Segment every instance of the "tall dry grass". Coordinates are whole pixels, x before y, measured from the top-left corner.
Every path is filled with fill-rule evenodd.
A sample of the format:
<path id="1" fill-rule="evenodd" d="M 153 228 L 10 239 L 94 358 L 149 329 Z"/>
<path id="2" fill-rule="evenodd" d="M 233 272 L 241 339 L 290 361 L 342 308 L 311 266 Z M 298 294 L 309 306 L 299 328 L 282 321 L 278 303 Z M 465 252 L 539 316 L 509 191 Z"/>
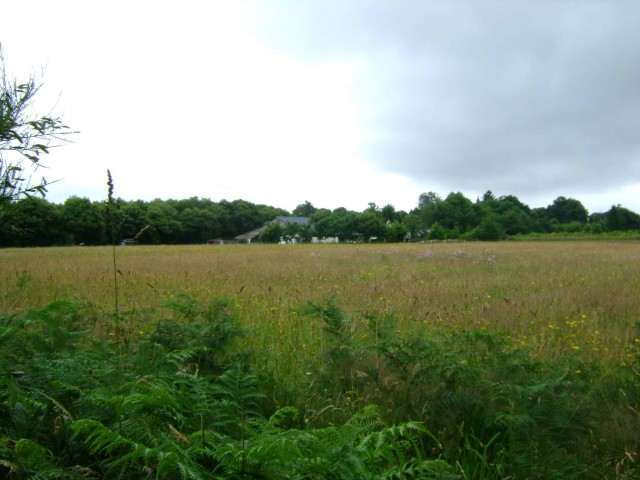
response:
<path id="1" fill-rule="evenodd" d="M 626 348 L 634 339 L 634 323 L 640 319 L 640 245 L 636 242 L 609 243 L 597 242 L 535 243 L 450 243 L 382 245 L 314 245 L 136 246 L 120 247 L 117 252 L 120 304 L 123 326 L 132 334 L 149 328 L 165 314 L 162 302 L 181 291 L 202 302 L 214 297 L 231 298 L 241 323 L 250 330 L 244 344 L 277 370 L 298 372 L 322 350 L 321 325 L 298 312 L 301 304 L 309 300 L 323 302 L 330 296 L 336 296 L 338 307 L 351 314 L 353 335 L 364 335 L 365 313 L 394 318 L 398 329 L 429 329 L 441 331 L 506 331 L 516 346 L 530 347 L 545 359 L 567 351 L 608 362 L 625 362 Z M 110 247 L 67 247 L 61 248 L 0 250 L 0 313 L 13 313 L 44 305 L 56 299 L 71 299 L 85 304 L 92 312 L 96 337 L 110 335 L 113 310 L 113 275 Z"/>

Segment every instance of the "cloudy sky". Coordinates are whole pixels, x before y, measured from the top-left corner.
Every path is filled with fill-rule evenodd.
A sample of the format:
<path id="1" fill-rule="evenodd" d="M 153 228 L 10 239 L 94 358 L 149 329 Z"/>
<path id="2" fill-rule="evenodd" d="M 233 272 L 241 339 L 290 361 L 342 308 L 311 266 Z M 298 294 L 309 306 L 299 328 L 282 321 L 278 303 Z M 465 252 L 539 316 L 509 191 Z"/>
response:
<path id="1" fill-rule="evenodd" d="M 106 196 L 106 168 L 112 169 L 117 196 L 132 199 L 206 197 L 215 201 L 240 199 L 290 209 L 307 200 L 319 207 L 364 210 L 369 202 L 410 211 L 421 192 L 434 191 L 443 196 L 459 190 L 473 200 L 489 189 L 497 195 L 515 195 L 532 207 L 548 206 L 559 195 L 580 199 L 590 212 L 605 211 L 614 203 L 640 211 L 640 1 L 572 1 L 284 0 L 245 1 L 25 0 L 5 3 L 0 20 L 0 37 L 8 70 L 20 78 L 45 68 L 38 110 L 46 114 L 52 105 L 71 127 L 80 131 L 72 143 L 45 157 L 47 180 L 60 180 L 50 188 L 49 200 L 60 203 L 73 194 L 99 200 Z"/>

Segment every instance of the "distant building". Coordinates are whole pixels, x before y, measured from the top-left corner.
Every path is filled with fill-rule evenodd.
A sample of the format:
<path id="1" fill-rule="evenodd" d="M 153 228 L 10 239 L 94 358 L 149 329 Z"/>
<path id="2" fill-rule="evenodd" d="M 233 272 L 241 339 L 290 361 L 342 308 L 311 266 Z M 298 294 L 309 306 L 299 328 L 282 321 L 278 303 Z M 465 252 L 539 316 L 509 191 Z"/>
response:
<path id="1" fill-rule="evenodd" d="M 308 225 L 311 218 L 307 217 L 283 216 L 278 216 L 274 218 L 273 222 L 278 222 L 283 227 L 289 224 L 297 224 L 301 226 Z"/>
<path id="2" fill-rule="evenodd" d="M 257 241 L 257 240 L 262 232 L 267 227 L 263 226 L 263 227 L 258 228 L 237 236 L 233 239 L 242 243 L 251 243 Z"/>
<path id="3" fill-rule="evenodd" d="M 216 245 L 233 244 L 237 244 L 239 240 L 233 239 L 229 239 L 215 238 L 217 239 L 213 239 L 207 240 L 207 242 L 206 243 L 210 245 Z"/>
<path id="4" fill-rule="evenodd" d="M 296 224 L 302 227 L 309 225 L 310 218 L 308 217 L 284 216 L 278 216 L 269 222 L 270 223 L 277 222 L 283 229 L 287 227 L 287 225 Z M 233 239 L 237 242 L 244 243 L 254 243 L 259 242 L 260 234 L 264 231 L 268 224 L 237 236 Z M 339 237 L 326 237 L 320 238 L 315 236 L 310 238 L 311 243 L 339 243 Z M 282 238 L 279 243 L 283 244 L 288 243 L 298 243 L 302 240 L 297 235 L 293 238 L 288 239 Z M 225 239 L 224 243 L 229 243 Z"/>
<path id="5" fill-rule="evenodd" d="M 310 218 L 308 217 L 284 216 L 277 216 L 270 222 L 277 222 L 283 228 L 290 224 L 296 224 L 300 226 L 304 226 L 309 224 Z M 259 236 L 266 229 L 266 224 L 265 226 L 255 229 L 237 236 L 235 238 L 238 242 L 247 243 L 254 243 L 259 241 Z M 283 240 L 281 243 L 285 243 Z"/>

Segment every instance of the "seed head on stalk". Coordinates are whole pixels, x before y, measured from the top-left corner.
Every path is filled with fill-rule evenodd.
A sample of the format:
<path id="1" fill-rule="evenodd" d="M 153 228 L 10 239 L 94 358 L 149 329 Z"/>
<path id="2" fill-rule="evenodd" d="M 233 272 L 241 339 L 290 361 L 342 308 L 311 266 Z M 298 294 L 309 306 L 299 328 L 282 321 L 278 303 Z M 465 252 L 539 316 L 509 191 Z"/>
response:
<path id="1" fill-rule="evenodd" d="M 106 208 L 107 216 L 109 220 L 111 233 L 111 238 L 113 258 L 114 282 L 114 298 L 115 304 L 116 326 L 116 333 L 119 333 L 120 322 L 118 297 L 117 268 L 115 245 L 115 235 L 114 228 L 113 209 L 115 205 L 113 194 L 114 186 L 112 176 L 109 169 L 107 169 L 107 176 L 108 194 Z"/>

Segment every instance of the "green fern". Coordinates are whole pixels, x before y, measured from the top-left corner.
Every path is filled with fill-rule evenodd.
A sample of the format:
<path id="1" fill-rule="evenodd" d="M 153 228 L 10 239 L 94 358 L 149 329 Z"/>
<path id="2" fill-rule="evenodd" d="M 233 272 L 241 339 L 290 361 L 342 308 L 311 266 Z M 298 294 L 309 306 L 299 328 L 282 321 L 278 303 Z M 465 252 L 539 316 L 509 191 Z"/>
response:
<path id="1" fill-rule="evenodd" d="M 25 317 L 25 321 L 30 324 L 38 330 L 37 334 L 29 336 L 35 351 L 42 352 L 54 352 L 59 353 L 65 351 L 73 351 L 84 334 L 79 328 L 79 324 L 81 320 L 80 309 L 79 305 L 73 302 L 64 300 L 58 300 L 49 304 L 42 308 L 30 310 Z"/>
<path id="2" fill-rule="evenodd" d="M 259 391 L 256 376 L 243 370 L 240 366 L 236 365 L 225 372 L 217 379 L 213 390 L 217 398 L 215 405 L 218 418 L 215 425 L 216 429 L 237 437 L 242 435 L 247 426 L 246 420 L 252 418 L 260 418 L 260 403 L 266 396 Z"/>
<path id="3" fill-rule="evenodd" d="M 370 320 L 366 334 L 353 337 L 351 317 L 339 311 L 334 300 L 308 310 L 325 325 L 324 376 L 314 377 L 318 391 L 303 389 L 324 399 L 315 418 L 335 422 L 324 428 L 312 428 L 307 404 L 280 409 L 267 418 L 262 414 L 270 403 L 265 397 L 266 383 L 251 371 L 248 361 L 236 361 L 239 330 L 224 300 L 203 306 L 181 297 L 184 307 L 174 309 L 176 319 L 160 321 L 156 330 L 125 349 L 109 341 L 94 342 L 82 336 L 86 323 L 76 305 L 63 302 L 20 316 L 0 317 L 0 478 L 144 478 L 221 479 L 244 478 L 283 479 L 364 479 L 605 478 L 619 473 L 621 478 L 637 478 L 637 432 L 640 425 L 637 362 L 626 369 L 603 372 L 568 355 L 551 362 L 538 362 L 527 351 L 515 351 L 502 335 L 471 333 L 426 336 L 423 332 L 397 332 L 391 317 Z M 356 411 L 356 406 L 370 397 L 380 405 Z M 343 416 L 322 415 L 322 407 L 328 405 Z M 339 403 L 349 393 L 355 402 Z"/>
<path id="4" fill-rule="evenodd" d="M 167 428 L 159 435 L 153 438 L 153 442 L 146 443 L 132 440 L 125 435 L 118 433 L 96 421 L 84 419 L 76 422 L 73 427 L 75 436 L 85 442 L 91 454 L 99 458 L 104 469 L 114 475 L 118 472 L 126 472 L 129 477 L 141 477 L 152 475 L 158 479 L 172 479 L 176 478 L 194 480 L 218 478 L 209 472 L 200 462 L 206 453 L 201 446 L 192 446 L 186 437 L 180 435 L 180 439 L 175 436 L 176 428 Z"/>
<path id="5" fill-rule="evenodd" d="M 184 401 L 174 387 L 161 378 L 154 376 L 149 376 L 133 382 L 128 382 L 122 385 L 118 391 L 122 394 L 121 415 L 132 418 L 139 417 L 144 417 L 146 422 L 150 424 L 158 424 L 170 422 L 182 423 L 182 405 Z"/>
<path id="6" fill-rule="evenodd" d="M 0 465 L 9 471 L 6 478 L 10 479 L 14 478 L 19 479 L 23 478 L 38 479 L 63 478 L 76 479 L 83 478 L 79 473 L 72 471 L 68 471 L 58 466 L 54 454 L 34 441 L 27 439 L 20 439 L 14 443 L 8 454 L 8 459 L 3 461 Z"/>
<path id="7" fill-rule="evenodd" d="M 311 301 L 307 302 L 302 309 L 302 313 L 307 315 L 314 316 L 321 319 L 324 323 L 323 330 L 327 333 L 335 338 L 338 344 L 345 345 L 350 342 L 350 338 L 348 330 L 349 323 L 345 314 L 336 304 L 336 295 L 330 295 L 323 306 Z"/>
<path id="8" fill-rule="evenodd" d="M 172 320 L 159 322 L 156 331 L 151 334 L 149 340 L 164 347 L 167 351 L 172 352 L 174 362 L 181 355 L 185 361 L 196 362 L 200 371 L 211 373 L 222 373 L 233 361 L 230 352 L 235 340 L 244 335 L 244 331 L 239 327 L 235 318 L 230 312 L 230 302 L 225 299 L 214 299 L 203 307 L 186 294 L 178 294 L 176 297 L 166 302 L 165 306 L 174 312 L 180 321 L 188 320 L 187 324 Z"/>
<path id="9" fill-rule="evenodd" d="M 22 396 L 18 402 L 8 404 L 9 418 L 1 432 L 14 440 L 20 439 L 37 438 L 42 433 L 46 431 L 48 427 L 52 425 L 53 421 L 47 425 L 46 418 L 46 405 L 38 401 L 32 399 L 26 396 Z"/>

